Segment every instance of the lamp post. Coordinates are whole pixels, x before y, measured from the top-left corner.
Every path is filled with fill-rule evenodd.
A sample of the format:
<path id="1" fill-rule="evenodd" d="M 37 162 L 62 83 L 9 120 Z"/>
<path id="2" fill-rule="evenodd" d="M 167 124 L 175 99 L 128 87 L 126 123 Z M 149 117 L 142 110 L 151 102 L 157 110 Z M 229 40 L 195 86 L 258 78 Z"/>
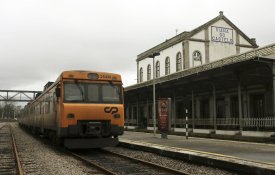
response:
<path id="1" fill-rule="evenodd" d="M 154 136 L 156 136 L 156 112 L 155 97 L 155 57 L 160 55 L 160 53 L 156 52 L 153 53 L 148 56 L 149 58 L 153 58 L 153 124 L 154 132 Z"/>

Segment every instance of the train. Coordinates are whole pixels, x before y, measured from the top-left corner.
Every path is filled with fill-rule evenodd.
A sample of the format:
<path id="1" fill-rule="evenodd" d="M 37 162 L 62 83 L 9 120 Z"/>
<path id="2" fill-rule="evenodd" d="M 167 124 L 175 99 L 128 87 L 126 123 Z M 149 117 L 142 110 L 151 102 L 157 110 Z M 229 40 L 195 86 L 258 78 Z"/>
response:
<path id="1" fill-rule="evenodd" d="M 20 116 L 18 119 L 19 125 L 29 129 L 34 133 L 47 136 L 56 142 L 70 149 L 100 148 L 110 146 L 114 146 L 118 144 L 118 136 L 123 135 L 124 125 L 124 97 L 121 76 L 118 74 L 104 72 L 88 71 L 63 71 L 55 82 L 49 82 L 45 85 L 42 93 L 36 95 L 35 100 L 27 104 L 22 110 Z"/>

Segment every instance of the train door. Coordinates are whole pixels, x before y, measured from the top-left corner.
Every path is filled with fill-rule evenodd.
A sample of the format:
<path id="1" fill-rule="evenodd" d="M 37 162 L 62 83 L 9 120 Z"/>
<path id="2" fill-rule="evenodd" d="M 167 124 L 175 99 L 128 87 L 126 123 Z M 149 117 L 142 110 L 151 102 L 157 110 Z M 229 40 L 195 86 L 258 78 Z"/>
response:
<path id="1" fill-rule="evenodd" d="M 46 98 L 42 99 L 41 106 L 42 107 L 41 111 L 40 120 L 40 127 L 39 125 L 40 129 L 40 133 L 44 133 L 44 125 L 45 111 L 45 99 Z"/>
<path id="2" fill-rule="evenodd" d="M 61 130 L 60 132 L 61 126 L 61 111 L 62 97 L 61 99 L 62 93 L 62 88 L 60 84 L 59 83 L 55 89 L 54 98 L 54 112 L 56 127 L 56 131 L 58 136 L 62 135 L 61 134 Z"/>

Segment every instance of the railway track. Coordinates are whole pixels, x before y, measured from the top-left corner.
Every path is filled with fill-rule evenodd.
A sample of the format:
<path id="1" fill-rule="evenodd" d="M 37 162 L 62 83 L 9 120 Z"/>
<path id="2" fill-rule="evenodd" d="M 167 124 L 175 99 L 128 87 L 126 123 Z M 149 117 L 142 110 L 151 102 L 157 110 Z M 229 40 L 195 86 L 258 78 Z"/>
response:
<path id="1" fill-rule="evenodd" d="M 13 174 L 23 175 L 23 173 L 19 158 L 17 149 L 14 137 L 12 131 L 11 126 L 7 124 L 6 125 L 2 125 L 0 128 L 0 174 L 6 175 Z"/>
<path id="2" fill-rule="evenodd" d="M 97 151 L 86 151 L 82 153 L 76 153 L 70 152 L 73 156 L 87 164 L 99 169 L 103 172 L 107 174 L 115 175 L 122 174 L 133 174 L 137 175 L 142 174 L 142 175 L 149 174 L 160 174 L 164 175 L 171 174 L 190 175 L 189 173 L 172 169 L 167 167 L 142 160 L 127 156 L 117 153 L 105 150 L 101 150 Z"/>

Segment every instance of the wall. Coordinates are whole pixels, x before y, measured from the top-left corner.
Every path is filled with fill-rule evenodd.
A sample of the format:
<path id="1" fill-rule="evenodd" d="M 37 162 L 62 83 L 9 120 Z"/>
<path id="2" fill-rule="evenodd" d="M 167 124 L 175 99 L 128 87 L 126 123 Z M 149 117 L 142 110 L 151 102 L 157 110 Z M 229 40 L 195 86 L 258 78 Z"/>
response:
<path id="1" fill-rule="evenodd" d="M 223 20 L 220 20 L 208 27 L 209 35 L 210 42 L 209 45 L 210 62 L 212 62 L 225 57 L 236 54 L 236 45 L 235 47 L 236 41 L 236 31 L 229 25 Z M 224 30 L 228 29 L 227 32 L 220 32 L 216 30 Z M 219 38 L 220 35 L 225 35 L 225 37 L 223 37 Z M 217 41 L 220 39 L 221 39 L 221 41 Z M 232 42 L 230 41 L 232 38 Z M 212 40 L 214 39 L 215 41 Z"/>
<path id="2" fill-rule="evenodd" d="M 193 52 L 195 51 L 199 51 L 201 53 L 202 59 L 202 64 L 205 64 L 205 43 L 203 42 L 189 41 L 189 67 L 193 67 L 201 65 L 201 62 L 197 61 L 193 61 Z"/>
<path id="3" fill-rule="evenodd" d="M 170 74 L 176 72 L 176 56 L 178 52 L 180 52 L 183 59 L 182 50 L 182 44 L 181 42 L 179 43 L 174 45 L 168 48 L 163 50 L 160 52 L 160 56 L 155 57 L 155 63 L 158 61 L 160 61 L 160 76 L 164 76 L 165 74 L 165 61 L 166 57 L 169 57 L 170 59 Z M 153 77 L 153 59 L 151 58 L 147 58 L 140 61 L 139 62 L 139 67 L 138 69 L 139 71 L 142 66 L 143 70 L 143 81 L 147 81 L 147 68 L 148 64 L 151 64 L 151 80 Z M 182 61 L 183 63 L 183 60 Z"/>
<path id="4" fill-rule="evenodd" d="M 243 37 L 232 27 L 226 22 L 222 19 L 221 19 L 213 24 L 209 26 L 204 30 L 200 31 L 191 37 L 168 48 L 161 51 L 159 56 L 155 57 L 155 62 L 160 61 L 160 76 L 165 76 L 165 61 L 166 57 L 170 57 L 170 74 L 176 72 L 176 56 L 179 51 L 182 57 L 182 67 L 189 68 L 199 66 L 208 62 L 212 62 L 233 55 L 240 53 L 246 52 L 252 49 L 252 45 Z M 153 65 L 152 58 L 147 58 L 142 60 L 137 64 L 138 70 L 138 78 L 139 76 L 139 71 L 142 66 L 143 70 L 143 82 L 147 80 L 147 68 L 148 64 L 151 64 L 151 80 L 153 77 Z M 202 61 L 193 61 L 193 54 L 195 50 L 199 51 L 202 57 Z M 185 55 L 183 55 L 183 42 L 185 45 Z"/>

